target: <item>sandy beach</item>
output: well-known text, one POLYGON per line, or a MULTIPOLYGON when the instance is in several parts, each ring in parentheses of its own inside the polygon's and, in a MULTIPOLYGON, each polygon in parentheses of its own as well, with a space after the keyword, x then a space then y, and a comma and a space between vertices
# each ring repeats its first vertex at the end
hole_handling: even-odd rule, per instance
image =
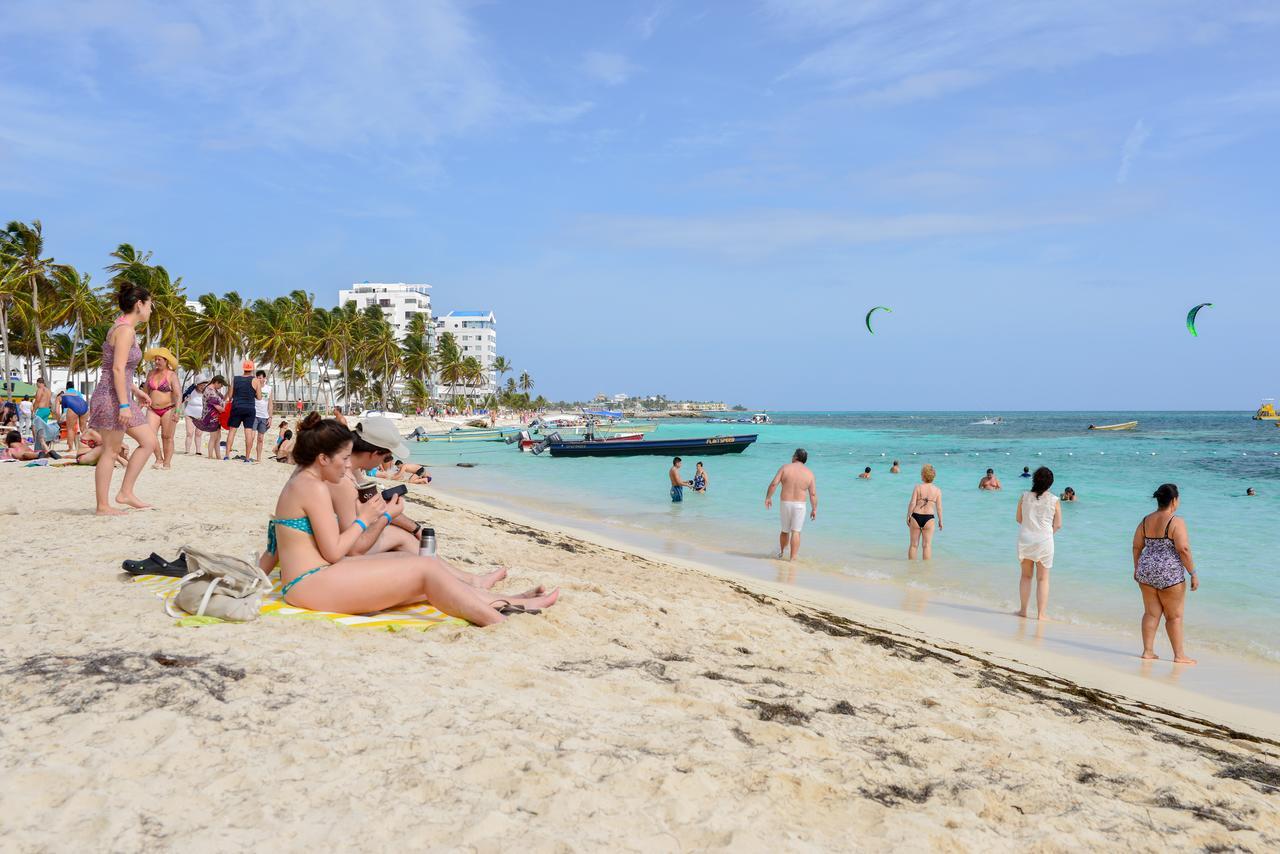
POLYGON ((92 469, 0 467, 0 534, 10 557, 0 578, 0 699, 5 710, 0 741, 0 830, 6 851, 307 848, 572 851, 803 850, 1264 850, 1280 848, 1280 747, 1273 717, 1243 711, 1226 722, 1059 676, 1043 662, 1010 661, 953 638, 930 638, 848 602, 802 600, 766 584, 674 563, 412 486, 410 514, 438 529, 441 555, 465 568, 512 567, 506 590, 538 583, 562 587, 561 602, 541 616, 515 618, 491 630, 447 626, 424 632, 362 632, 323 622, 267 616, 250 624, 179 628, 154 596, 119 572, 121 559, 173 554, 184 542, 248 558, 263 547, 264 526, 289 469, 178 456, 171 472, 144 471, 137 489, 159 509, 112 519, 92 516, 92 469))

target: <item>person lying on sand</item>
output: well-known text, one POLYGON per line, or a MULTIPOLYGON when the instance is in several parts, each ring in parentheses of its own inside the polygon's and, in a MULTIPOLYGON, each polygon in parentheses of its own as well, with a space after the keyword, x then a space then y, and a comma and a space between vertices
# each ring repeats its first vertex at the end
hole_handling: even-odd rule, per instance
POLYGON ((6 433, 5 444, 10 459, 21 461, 30 461, 47 458, 56 460, 61 458, 59 454, 53 451, 37 451, 29 445, 27 445, 18 431, 13 430, 6 433))
POLYGON ((350 469, 354 443, 359 436, 335 421, 312 413, 299 425, 294 454, 298 467, 281 492, 268 531, 267 557, 278 558, 284 600, 293 607, 352 614, 368 613, 425 601, 445 613, 483 627, 504 621, 506 614, 541 610, 557 602, 559 590, 543 593, 540 588, 515 596, 501 596, 460 581, 454 569, 438 558, 404 554, 379 554, 351 555, 351 551, 375 524, 388 525, 403 509, 403 500, 397 496, 389 506, 377 493, 361 506, 351 524, 345 526, 336 516, 331 487, 342 482, 350 469))

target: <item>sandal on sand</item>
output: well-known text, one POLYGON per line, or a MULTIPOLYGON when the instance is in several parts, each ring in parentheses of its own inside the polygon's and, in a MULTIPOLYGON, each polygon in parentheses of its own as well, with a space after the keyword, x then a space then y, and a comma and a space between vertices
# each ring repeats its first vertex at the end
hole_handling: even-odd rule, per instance
POLYGON ((188 575, 188 568, 185 554, 180 554, 176 560, 169 562, 155 553, 151 553, 145 560, 127 560, 122 562, 122 570, 131 575, 157 575, 180 578, 188 575))
POLYGON ((500 614, 507 615, 523 614, 532 615, 537 615, 541 613, 541 609, 531 608, 511 603, 506 600, 497 600, 491 604, 500 614))

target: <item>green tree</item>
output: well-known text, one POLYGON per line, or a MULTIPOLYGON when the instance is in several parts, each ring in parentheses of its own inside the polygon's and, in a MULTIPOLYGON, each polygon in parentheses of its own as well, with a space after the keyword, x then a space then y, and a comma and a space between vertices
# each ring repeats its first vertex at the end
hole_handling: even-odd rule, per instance
POLYGON ((527 395, 534 386, 534 382, 527 371, 521 373, 518 381, 518 385, 521 391, 527 395))
POLYGON ((0 265, 16 271, 17 278, 24 291, 20 294, 29 300, 30 309, 27 321, 34 337, 35 353, 40 375, 44 376, 46 372, 39 296, 42 288, 49 294, 53 289, 50 281, 55 265, 53 257, 43 257, 44 245, 41 220, 34 220, 30 225, 16 220, 8 223, 4 232, 0 234, 0 265))

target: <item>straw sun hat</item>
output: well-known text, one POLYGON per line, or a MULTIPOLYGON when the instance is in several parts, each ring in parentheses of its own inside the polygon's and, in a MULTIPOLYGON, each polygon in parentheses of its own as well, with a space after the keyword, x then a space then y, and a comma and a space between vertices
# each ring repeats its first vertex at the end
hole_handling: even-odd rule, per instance
POLYGON ((144 355, 144 360, 149 362, 156 358, 164 358, 169 365, 171 370, 176 370, 178 367, 178 362, 176 358, 168 348, 160 346, 147 349, 144 355))

